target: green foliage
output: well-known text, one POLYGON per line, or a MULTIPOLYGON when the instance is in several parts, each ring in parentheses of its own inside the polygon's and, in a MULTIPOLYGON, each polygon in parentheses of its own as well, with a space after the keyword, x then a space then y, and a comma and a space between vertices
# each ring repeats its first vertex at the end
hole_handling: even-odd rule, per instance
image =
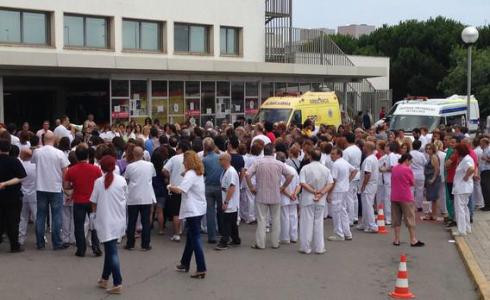
MULTIPOLYGON (((454 89, 449 89, 443 81, 448 77, 461 79, 456 74, 461 71, 465 77, 465 71, 457 68, 462 62, 458 59, 463 43, 461 39, 461 32, 465 26, 459 22, 442 17, 439 17, 425 21, 409 20, 394 26, 384 25, 369 35, 362 36, 358 39, 336 35, 331 37, 346 54, 359 55, 384 56, 390 57, 391 68, 390 73, 390 83, 393 90, 393 100, 398 100, 408 95, 416 95, 432 97, 441 97, 456 93, 464 94, 466 90, 466 80, 463 78, 454 89)), ((479 28, 480 37, 475 47, 479 49, 490 49, 490 26, 479 28)), ((488 92, 488 86, 477 93, 477 95, 483 95, 488 92)), ((490 55, 487 51, 479 52, 481 56, 490 55)), ((482 82, 486 81, 484 74, 480 74, 482 82)), ((490 81, 487 72, 486 83, 490 81)), ((483 62, 484 57, 478 59, 483 62)))

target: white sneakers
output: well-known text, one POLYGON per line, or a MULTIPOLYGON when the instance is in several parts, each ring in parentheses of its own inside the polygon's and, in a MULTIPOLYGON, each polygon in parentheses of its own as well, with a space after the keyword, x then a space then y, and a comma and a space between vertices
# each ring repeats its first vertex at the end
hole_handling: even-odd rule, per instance
POLYGON ((345 238, 340 236, 336 234, 331 236, 330 236, 326 239, 329 241, 344 241, 345 239, 345 238))
POLYGON ((173 235, 170 239, 171 241, 180 242, 180 235, 173 235))

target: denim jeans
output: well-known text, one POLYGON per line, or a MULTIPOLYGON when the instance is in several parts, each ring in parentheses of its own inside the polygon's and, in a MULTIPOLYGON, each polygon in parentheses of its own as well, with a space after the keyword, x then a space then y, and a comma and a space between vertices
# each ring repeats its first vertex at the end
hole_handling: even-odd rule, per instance
POLYGON ((122 278, 120 269, 120 265, 117 248, 117 239, 112 240, 103 243, 104 247, 105 256, 104 257, 104 263, 102 275, 102 279, 107 280, 112 273, 113 279, 113 286, 117 286, 122 284, 122 278))
POLYGON ((127 238, 127 246, 131 248, 135 247, 135 235, 137 219, 139 213, 141 216, 142 231, 141 238, 141 248, 145 249, 150 247, 150 236, 151 230, 150 225, 150 215, 152 204, 146 205, 128 205, 128 215, 127 238))
POLYGON ((36 228, 36 246, 39 248, 45 248, 45 242, 44 238, 45 232, 46 220, 49 208, 51 209, 52 221, 51 227, 52 233, 52 237, 53 249, 61 248, 62 246, 61 234, 62 212, 63 200, 63 196, 62 192, 57 193, 53 192, 49 192, 37 191, 37 205, 36 228))
POLYGON ((181 264, 188 269, 190 268, 190 264, 193 252, 195 256, 197 267, 197 272, 205 272, 206 268, 204 254, 201 242, 200 233, 200 223, 203 216, 198 216, 196 217, 191 217, 186 219, 187 233, 185 248, 181 260, 181 264))
MULTIPOLYGON (((84 204, 80 204, 74 203, 73 206, 73 211, 74 229, 77 251, 78 254, 84 255, 86 251, 86 247, 85 230, 84 231, 86 217, 92 212, 91 203, 84 204)), ((100 247, 99 241, 95 230, 91 230, 91 235, 92 247, 94 254, 100 247)))
POLYGON ((216 241, 216 235, 217 237, 216 228, 216 220, 218 223, 218 229, 222 235, 223 222, 222 199, 221 186, 212 186, 208 185, 205 189, 205 195, 207 203, 207 211, 206 216, 208 236, 208 241, 216 241))

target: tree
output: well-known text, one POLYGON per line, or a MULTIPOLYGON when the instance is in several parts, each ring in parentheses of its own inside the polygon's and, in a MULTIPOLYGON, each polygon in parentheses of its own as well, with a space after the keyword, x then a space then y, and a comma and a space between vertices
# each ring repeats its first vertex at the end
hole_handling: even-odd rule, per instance
MULTIPOLYGON (((474 49, 472 59, 472 92, 479 101, 481 113, 482 116, 486 116, 490 114, 490 46, 482 49, 474 49)), ((461 47, 457 47, 452 51, 451 58, 452 66, 447 76, 440 82, 438 87, 448 96, 454 94, 466 94, 467 64, 467 50, 461 47)))

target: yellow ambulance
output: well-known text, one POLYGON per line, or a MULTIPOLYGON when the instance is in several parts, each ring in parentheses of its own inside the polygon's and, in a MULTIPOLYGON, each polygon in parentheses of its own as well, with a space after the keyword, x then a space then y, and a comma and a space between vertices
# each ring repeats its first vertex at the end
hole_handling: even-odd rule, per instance
POLYGON ((268 98, 262 105, 256 117, 256 121, 269 121, 273 123, 280 122, 299 125, 304 123, 308 119, 312 119, 317 126, 322 124, 329 125, 333 125, 337 128, 341 123, 341 115, 338 98, 334 92, 307 92, 301 95, 274 97, 268 98))

